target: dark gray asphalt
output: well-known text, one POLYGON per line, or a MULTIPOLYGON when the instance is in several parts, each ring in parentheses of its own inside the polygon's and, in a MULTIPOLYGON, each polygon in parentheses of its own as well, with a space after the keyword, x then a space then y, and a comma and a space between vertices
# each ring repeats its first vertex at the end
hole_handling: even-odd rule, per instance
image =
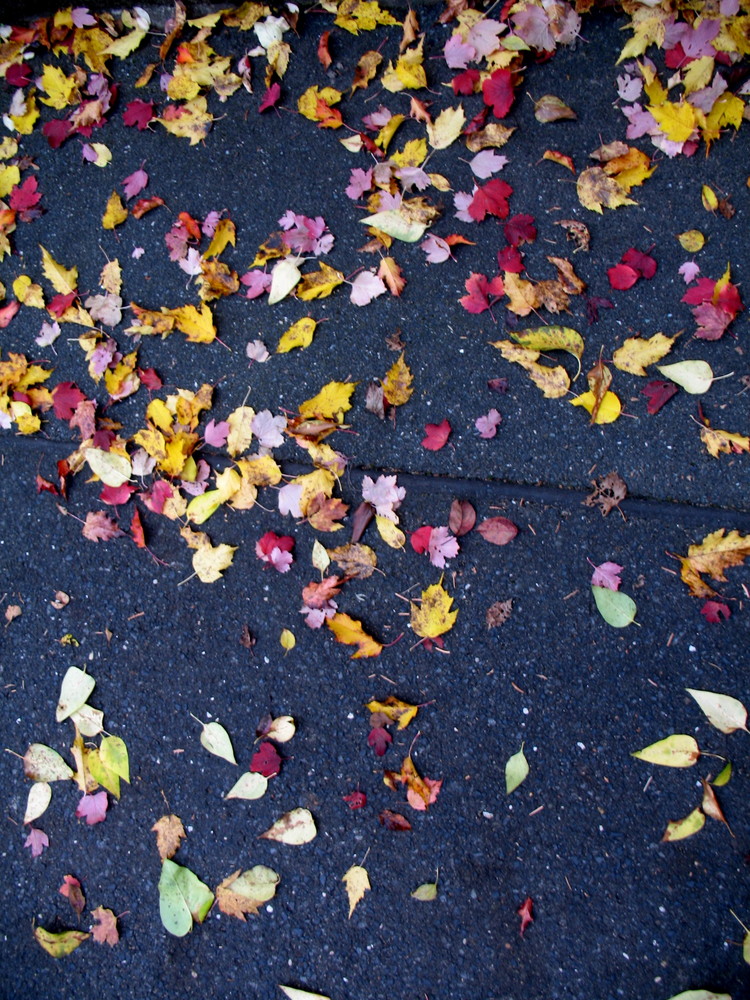
MULTIPOLYGON (((614 373, 627 415, 610 426, 590 427, 580 409, 546 398, 488 343, 527 323, 501 310, 472 317, 457 302, 472 270, 492 275, 502 235, 493 219, 471 227, 452 218, 451 194, 436 195, 446 207, 435 233, 461 232, 478 245, 456 247, 457 262, 428 266, 418 245, 393 248, 408 283, 403 294, 356 308, 342 290, 318 302, 225 299, 213 305, 222 344, 187 344, 181 335, 141 341, 139 366, 157 368, 167 391, 216 384, 212 417, 222 419, 245 400, 257 410, 294 410, 329 380, 359 380, 346 432, 328 439, 351 459, 340 493, 356 507, 363 473, 397 472, 407 492, 399 513, 404 531, 446 523, 453 498, 470 499, 481 519, 501 514, 519 526, 518 537, 501 549, 470 532, 444 575, 459 615, 442 652, 414 648, 405 602, 441 577, 424 555, 388 549, 370 525, 363 540, 376 549, 382 575, 347 583, 337 603, 385 644, 405 635, 377 658, 353 660, 326 630, 308 630, 299 613, 301 588, 318 575, 311 565, 313 540, 342 545, 350 533, 320 534, 277 513, 271 490, 259 494, 265 510, 218 512, 200 530, 237 548, 232 567, 213 585, 190 579, 190 555, 174 523, 141 510, 155 561, 125 538, 95 545, 34 484, 75 447, 68 426, 49 416, 42 435, 0 437, 2 607, 17 604, 23 613, 1 629, 0 710, 4 746, 21 754, 35 741, 68 755, 72 726, 54 722, 60 681, 71 664, 86 667, 98 682, 91 700, 129 749, 133 779, 102 823, 89 828, 74 816, 78 793, 58 784, 41 826, 51 846, 36 860, 23 847, 27 784, 18 759, 2 754, 2 996, 46 1000, 107 993, 117 997, 271 998, 284 983, 340 1000, 664 1000, 689 988, 748 995, 737 915, 750 925, 748 771, 745 733, 725 736, 709 726, 685 687, 724 692, 749 703, 747 567, 733 569, 720 591, 733 610, 728 622, 706 623, 670 558, 718 528, 750 532, 746 454, 709 457, 698 438, 696 398, 680 393, 656 416, 647 416, 641 378, 614 373), (244 924, 215 910, 183 940, 160 926, 154 823, 168 811, 181 817, 188 835, 176 858, 213 888, 238 868, 267 864, 282 876, 275 899, 244 924), (222 722, 246 767, 257 723, 265 713, 293 715, 299 728, 265 797, 252 803, 222 799, 240 772, 202 749, 193 715, 222 722), (629 754, 671 733, 693 733, 703 749, 731 758, 735 775, 719 795, 735 837, 716 821, 680 845, 659 842, 666 825, 701 804, 700 780, 722 766, 708 757, 690 771, 649 767, 629 754), (79 925, 58 889, 67 873, 81 879, 90 909, 102 904, 120 915, 121 940, 114 949, 89 942, 56 962, 33 941, 33 922, 52 930, 79 925), (384 340, 400 328, 416 391, 391 425, 364 411, 365 385, 384 375, 396 357, 384 340), (618 631, 603 623, 591 598, 589 561, 621 563, 624 590, 638 602, 637 625, 618 631), (425 707, 380 760, 367 746, 369 700, 392 694, 425 707), (421 773, 445 782, 429 813, 417 813, 382 782, 383 766, 396 771, 419 731, 413 757, 421 773), (271 350, 290 323, 309 313, 322 322, 311 346, 248 369, 244 345, 260 336, 271 350), (312 843, 296 848, 256 839, 279 815, 299 805, 311 809, 320 832, 312 843), (581 504, 592 479, 615 469, 627 483, 630 498, 607 517, 581 504), (263 570, 253 545, 268 530, 295 537, 295 563, 288 575, 263 570), (342 877, 352 864, 365 864, 373 886, 350 918, 342 877), (524 742, 531 774, 511 797, 505 796, 504 763, 524 742), (432 454, 421 447, 424 424, 445 418, 454 428, 448 446, 432 454), (473 422, 495 405, 504 418, 495 439, 480 440, 473 422), (512 598, 512 617, 492 632, 484 624, 489 605, 512 598), (377 820, 383 808, 409 815, 412 832, 389 832, 377 820), (409 895, 438 869, 438 898, 420 903, 409 895), (535 920, 521 938, 517 909, 531 896, 535 920), (366 808, 352 812, 341 798, 358 787, 368 795, 366 808), (293 629, 298 644, 285 655, 278 642, 282 628, 293 629), (508 378, 507 394, 486 388, 493 377, 508 378), (251 651, 240 642, 245 625, 258 640, 251 651), (66 608, 52 607, 56 590, 71 596, 66 608)), ((328 261, 347 275, 378 260, 364 253, 360 210, 343 193, 351 167, 370 165, 291 110, 310 83, 348 89, 359 54, 384 42, 385 58, 396 58, 400 30, 331 36, 332 72, 323 72, 314 51, 332 16, 311 11, 301 22, 278 111, 256 114, 264 86, 210 104, 217 120, 203 145, 122 126, 120 110, 135 97, 166 103, 156 82, 132 89, 153 48, 114 66, 121 90, 116 112, 93 138, 110 146, 114 162, 103 170, 82 162, 78 138, 52 151, 38 128, 21 143, 37 165, 45 215, 11 235, 16 252, 0 265, 6 287, 22 272, 41 278, 38 244, 80 272, 79 288, 94 291, 106 257, 121 259, 125 299, 154 309, 198 301, 183 272, 167 259, 163 237, 178 214, 225 210, 237 226, 237 246, 223 256, 241 274, 285 210, 324 218, 337 240, 328 261), (165 207, 106 233, 99 223, 109 193, 143 163, 165 207)), ((719 278, 727 266, 747 299, 747 125, 691 159, 656 156, 658 170, 633 196, 639 205, 596 216, 579 204, 572 174, 540 158, 551 147, 572 156, 579 171, 598 144, 624 138, 626 120, 614 106, 621 21, 608 14, 585 22, 583 42, 528 70, 507 123, 516 127, 500 177, 512 186, 511 212, 534 215, 540 238, 525 250, 527 269, 537 279, 555 277, 545 255, 569 256, 591 293, 616 303, 589 326, 582 297, 563 320, 585 338, 584 371, 635 333, 684 332, 668 361, 702 357, 721 375, 702 403, 713 425, 748 433, 746 313, 718 343, 693 341, 676 234, 696 227, 710 238, 698 257, 704 276, 719 278), (629 247, 652 247, 658 274, 628 291, 611 291, 605 273, 629 247), (529 96, 554 93, 576 109, 578 121, 540 125, 529 96), (571 255, 559 218, 579 218, 592 229, 591 253, 571 255), (704 212, 699 194, 704 183, 733 200, 733 219, 704 212)), ((25 307, 0 335, 1 346, 54 364, 52 383, 72 380, 101 401, 69 325, 51 350, 35 347, 41 313, 25 307)), ((406 112, 408 97, 375 92, 375 84, 343 101, 344 119, 353 123, 382 103, 406 112)), ((459 191, 472 188, 466 149, 459 142, 430 161, 459 191)), ((145 388, 107 411, 130 435, 142 425, 149 392, 145 388)), ((79 517, 104 508, 84 472, 72 481, 66 509, 79 517)), ((426 59, 434 112, 453 103, 442 59, 426 59)), ((418 10, 429 54, 438 55, 451 29, 435 25, 435 7, 418 10)), ((223 30, 214 46, 238 57, 252 41, 223 30)), ((277 451, 291 469, 305 457, 290 441, 277 451)), ((423 128, 406 122, 396 147, 423 128)), ((120 514, 127 528, 133 501, 120 514)))

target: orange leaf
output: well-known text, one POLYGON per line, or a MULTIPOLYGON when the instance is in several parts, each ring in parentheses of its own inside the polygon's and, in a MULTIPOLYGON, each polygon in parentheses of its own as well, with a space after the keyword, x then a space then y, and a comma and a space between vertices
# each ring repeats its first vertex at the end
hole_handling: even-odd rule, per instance
POLYGON ((325 622, 338 642, 348 645, 354 645, 358 647, 356 652, 352 654, 352 658, 371 657, 379 655, 383 646, 365 632, 360 622, 343 613, 338 613, 325 622))

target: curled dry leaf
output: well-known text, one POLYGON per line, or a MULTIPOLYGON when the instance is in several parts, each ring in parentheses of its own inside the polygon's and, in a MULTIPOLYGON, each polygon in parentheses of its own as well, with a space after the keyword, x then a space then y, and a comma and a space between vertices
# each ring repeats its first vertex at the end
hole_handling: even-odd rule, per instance
POLYGON ((627 489, 626 485, 617 472, 612 472, 592 482, 594 489, 592 493, 586 497, 583 503, 588 506, 598 506, 604 517, 615 508, 619 508, 619 504, 627 497, 627 489))
POLYGON ((488 630, 498 627, 506 622, 510 617, 512 610, 513 600, 509 599, 504 601, 497 601, 487 609, 485 618, 488 630))

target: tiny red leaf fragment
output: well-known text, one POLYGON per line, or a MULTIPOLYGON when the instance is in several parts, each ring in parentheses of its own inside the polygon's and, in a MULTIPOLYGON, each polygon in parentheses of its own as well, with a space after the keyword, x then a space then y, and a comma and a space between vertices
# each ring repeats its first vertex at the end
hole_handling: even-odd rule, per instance
POLYGON ((648 398, 647 409, 648 414, 654 415, 679 391, 679 387, 675 383, 665 380, 656 379, 647 383, 640 393, 648 398))
POLYGON ((486 519, 478 525, 477 530, 486 541, 496 545, 504 545, 511 541, 518 533, 518 529, 511 521, 503 517, 499 516, 486 519))
POLYGON ((377 756, 384 756, 389 746, 392 741, 392 737, 385 727, 374 727, 368 735, 368 744, 373 750, 377 756))
POLYGON ((728 605, 724 603, 711 600, 707 600, 700 610, 708 623, 719 623, 723 620, 729 619, 731 613, 728 605))
POLYGON ((438 424, 429 423, 425 425, 425 430, 426 436, 422 441, 422 445, 425 449, 433 451, 439 450, 445 445, 452 430, 451 426, 447 419, 445 419, 438 424))
POLYGON ((356 790, 342 797, 352 811, 353 810, 362 808, 366 805, 367 799, 366 794, 360 790, 356 790))
POLYGON ((527 897, 522 905, 518 908, 517 913, 521 918, 520 935, 523 937, 525 931, 529 924, 533 922, 534 918, 533 913, 533 901, 531 897, 527 897))
POLYGON ((385 809, 380 813, 379 818, 380 823, 388 830, 397 832, 408 831, 412 829, 410 822, 402 815, 391 810, 385 809))

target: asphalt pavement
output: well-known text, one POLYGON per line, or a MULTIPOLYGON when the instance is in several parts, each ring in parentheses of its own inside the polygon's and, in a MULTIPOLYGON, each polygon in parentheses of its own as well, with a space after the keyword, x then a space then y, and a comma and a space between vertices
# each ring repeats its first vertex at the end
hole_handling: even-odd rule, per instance
MULTIPOLYGON (((689 989, 748 996, 741 921, 750 926, 747 734, 713 728, 686 689, 708 690, 749 702, 748 570, 741 557, 715 587, 718 622, 681 579, 679 558, 713 532, 749 534, 747 312, 739 311, 720 340, 697 339, 682 265, 695 260, 701 278, 729 280, 747 300, 748 124, 726 127, 709 148, 670 157, 643 136, 628 140, 617 86, 627 18, 611 10, 585 15, 578 39, 549 55, 530 52, 503 125, 515 130, 496 152, 508 162, 489 178, 474 177, 464 136, 431 151, 426 171, 446 179, 420 192, 441 213, 418 241, 367 250, 367 196, 347 197, 352 170, 375 167, 373 155, 343 148, 381 106, 405 116, 387 155, 426 135, 424 122, 408 117, 415 96, 433 116, 461 104, 466 124, 485 107, 481 93, 455 95, 443 52, 456 24, 439 22, 442 5, 414 8, 423 41, 427 88, 392 92, 379 83, 402 42, 401 24, 349 33, 321 8, 306 9, 283 39, 292 48, 276 104, 263 111, 265 56, 251 54, 252 75, 229 96, 204 89, 212 128, 194 146, 156 121, 141 129, 122 120, 131 101, 152 102, 156 116, 171 104, 162 75, 204 57, 194 36, 209 24, 186 25, 160 64, 164 8, 150 8, 154 27, 133 53, 109 60, 112 109, 101 126, 51 147, 41 125, 73 114, 76 105, 45 107, 27 135, 12 122, 20 184, 36 178, 43 212, 18 221, 0 270, 9 303, 25 295, 21 274, 42 286, 46 306, 56 293, 42 265, 40 244, 63 269, 77 268, 78 304, 99 293, 103 266, 116 259, 122 267, 122 321, 97 323, 100 351, 137 352, 138 391, 112 400, 119 359, 109 352, 110 383, 93 379, 81 325, 60 321, 61 336, 39 345, 40 325, 55 318, 27 301, 0 331, 0 373, 12 352, 52 370, 46 388, 70 382, 97 405, 93 439, 41 404, 37 433, 18 433, 29 386, 16 389, 13 425, 0 431, 2 647, 2 907, 3 997, 42 1000, 106 993, 119 997, 271 998, 285 985, 337 1000, 665 1000, 689 989), (109 505, 89 463, 59 483, 59 464, 83 447, 133 460, 151 401, 212 386, 211 405, 195 419, 196 452, 215 476, 256 451, 257 440, 232 455, 214 428, 243 406, 289 419, 328 383, 357 383, 342 419, 310 415, 342 425, 321 440, 346 458, 310 454, 289 434, 268 449, 285 475, 246 510, 222 505, 193 530, 235 550, 218 580, 205 584, 195 574, 184 503, 164 517, 153 484, 180 482, 160 469, 127 468, 134 494, 109 505), (252 266, 259 249, 288 213, 323 222, 336 241, 324 257, 304 249, 303 274, 326 262, 352 282, 391 256, 407 284, 356 306, 348 284, 319 299, 248 297, 240 290, 210 302, 217 339, 193 343, 181 332, 133 338, 134 304, 151 311, 201 305, 194 273, 212 237, 202 234, 184 268, 169 258, 165 237, 183 212, 201 225, 212 212, 235 223, 236 237, 216 258, 239 277, 277 264, 252 266), (96 679, 89 703, 104 712, 104 731, 126 741, 131 775, 98 824, 75 817, 81 794, 73 781, 56 781, 48 810, 24 825, 30 782, 19 759, 34 742, 51 746, 73 766, 71 720, 55 721, 61 683, 74 664, 96 679), (319 569, 320 550, 350 543, 367 480, 396 476, 403 549, 390 547, 372 518, 361 537, 378 561, 371 576, 347 579, 333 600, 384 648, 371 658, 304 623, 302 589, 342 568, 319 569), (244 922, 214 906, 183 938, 169 933, 160 919, 160 859, 153 827, 166 814, 180 817, 186 835, 173 858, 213 890, 237 870, 265 864, 280 876, 275 895, 244 922), (496 275, 508 217, 531 216, 537 238, 519 245, 527 280, 553 283, 559 275, 549 256, 569 261, 585 289, 569 294, 567 311, 511 312, 506 294, 478 314, 460 304, 471 274, 496 275), (567 396, 549 398, 493 345, 540 325, 572 328, 583 338, 581 373, 567 396), (681 390, 654 414, 642 388, 662 375, 625 373, 611 362, 628 337, 677 337, 664 363, 703 359, 718 378, 701 396, 681 390), (592 212, 579 199, 577 182, 597 148, 618 141, 647 154, 654 173, 629 191, 634 204, 592 212), (691 769, 658 767, 631 754, 671 734, 691 734, 704 752, 732 760, 732 780, 715 790, 729 825, 709 817, 694 837, 663 842, 666 825, 695 811, 724 761, 705 755, 691 769), (278 487, 315 468, 333 462, 332 493, 350 508, 332 533, 278 509, 278 487), (518 529, 504 546, 468 529, 442 568, 412 546, 412 534, 424 526, 448 526, 455 500, 471 504, 478 522, 504 517, 518 529), (266 715, 292 717, 297 728, 262 799, 224 797, 256 752, 256 729, 266 715), (593 568, 609 561, 621 566, 621 587, 638 605, 634 623, 615 629, 600 616, 591 586, 593 568), (99 905, 116 914, 120 940, 112 946, 88 938, 69 955, 54 959, 35 941, 35 928, 90 931, 99 905), (623 414, 597 425, 573 400, 601 357, 610 369, 623 414), (420 708, 379 757, 367 743, 372 724, 366 703, 391 695, 420 708), (457 219, 453 195, 495 179, 511 186, 507 218, 457 219), (414 630, 419 599, 430 586, 442 587, 458 617, 430 648, 414 630), (411 397, 380 418, 366 402, 401 355, 413 377, 411 397), (311 85, 341 91, 342 128, 322 128, 298 112, 298 99, 311 85), (443 783, 427 809, 412 808, 401 784, 383 782, 410 755, 420 775, 443 783), (318 835, 300 846, 259 838, 279 817, 298 807, 310 810, 318 835), (657 271, 626 289, 613 288, 607 274, 630 249, 653 258, 657 271), (196 718, 220 723, 231 737, 239 766, 206 752, 196 718), (255 552, 266 532, 294 539, 293 562, 282 574, 255 552), (628 493, 607 515, 584 500, 612 472, 628 493), (277 354, 284 331, 309 315, 318 322, 310 346, 277 354), (82 536, 82 522, 96 512, 114 520, 124 534, 97 542, 82 536), (538 122, 534 103, 549 93, 573 109, 576 119, 538 122), (353 865, 366 867, 371 887, 351 912, 343 877, 353 865), (369 86, 351 90, 359 57, 379 49, 384 58, 369 86), (462 236, 443 263, 430 263, 420 244, 430 236, 462 236), (738 448, 710 455, 700 435, 709 426, 737 435, 738 448), (523 747, 529 776, 507 795, 505 763, 523 747), (132 211, 115 229, 102 228, 103 213, 113 190, 132 211), (87 903, 79 918, 59 890, 68 874, 79 880, 87 903), (426 426, 448 420, 451 435, 438 451, 425 448, 426 426), (475 422, 495 409, 502 418, 493 437, 482 437, 475 422), (590 247, 577 250, 564 220, 585 224, 590 247), (149 183, 128 201, 122 181, 141 169, 149 183), (676 237, 695 229, 705 236, 703 249, 688 253, 676 237), (33 827, 50 841, 38 857, 24 844, 33 827), (135 219, 134 203, 153 196, 164 202, 135 219), (324 69, 317 51, 325 31, 332 64, 324 69), (435 899, 413 898, 417 886, 437 883, 435 899), (271 356, 253 361, 245 349, 258 340, 271 356), (530 897, 534 920, 522 929, 520 911, 530 897), (361 809, 343 797, 365 792, 361 809)), ((235 75, 260 38, 228 18, 206 37, 235 75)), ((72 74, 72 58, 27 39, 31 82, 1 84, 3 112, 52 64, 72 74)), ((540 364, 578 371, 572 355, 544 350, 540 364)), ((721 70, 741 95, 747 58, 721 70)), ((674 71, 654 45, 647 52, 664 83, 674 71)))

